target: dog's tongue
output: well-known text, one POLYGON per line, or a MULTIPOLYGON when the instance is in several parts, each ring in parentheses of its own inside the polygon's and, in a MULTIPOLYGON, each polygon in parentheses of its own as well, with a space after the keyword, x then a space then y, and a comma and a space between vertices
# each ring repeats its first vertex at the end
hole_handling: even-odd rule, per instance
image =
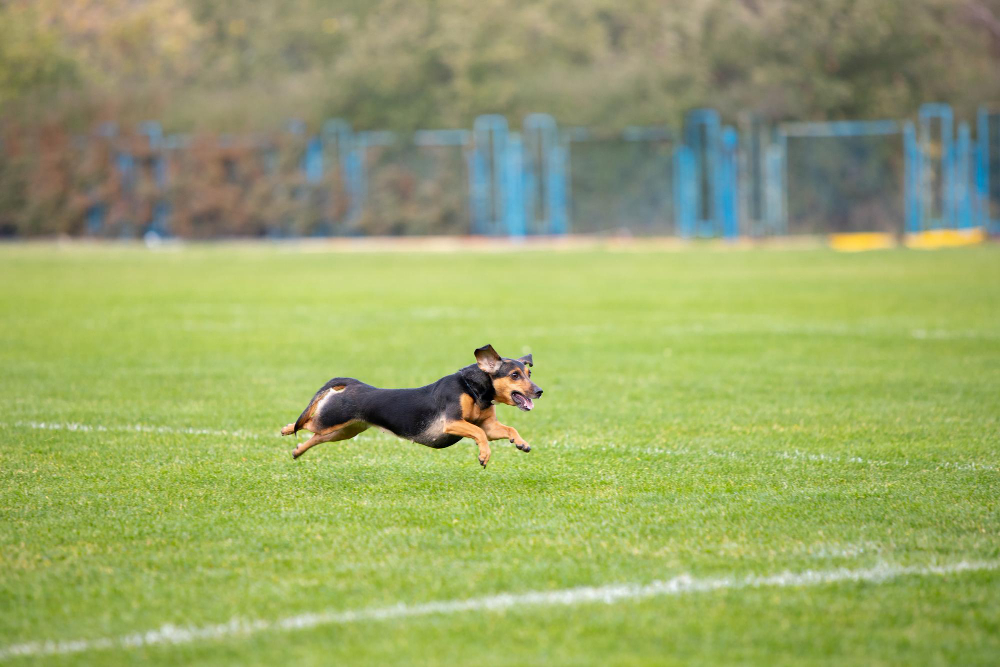
POLYGON ((522 410, 530 411, 533 407, 533 400, 523 395, 518 393, 513 395, 513 399, 522 410))

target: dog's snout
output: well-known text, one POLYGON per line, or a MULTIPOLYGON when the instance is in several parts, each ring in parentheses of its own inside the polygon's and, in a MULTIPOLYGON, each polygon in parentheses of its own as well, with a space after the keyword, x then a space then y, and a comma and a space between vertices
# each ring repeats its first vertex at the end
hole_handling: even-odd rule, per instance
POLYGON ((540 397, 542 395, 543 391, 541 388, 536 385, 534 388, 535 389, 534 396, 536 398, 540 397))

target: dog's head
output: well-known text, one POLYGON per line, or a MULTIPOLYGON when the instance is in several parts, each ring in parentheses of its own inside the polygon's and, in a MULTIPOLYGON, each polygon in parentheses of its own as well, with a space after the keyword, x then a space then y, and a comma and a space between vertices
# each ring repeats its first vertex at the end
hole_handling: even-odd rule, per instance
POLYGON ((495 401, 515 406, 524 411, 529 411, 534 407, 533 400, 541 396, 543 392, 530 378, 532 359, 530 354, 517 359, 502 358, 490 344, 475 350, 475 355, 478 367, 490 376, 496 394, 495 401))

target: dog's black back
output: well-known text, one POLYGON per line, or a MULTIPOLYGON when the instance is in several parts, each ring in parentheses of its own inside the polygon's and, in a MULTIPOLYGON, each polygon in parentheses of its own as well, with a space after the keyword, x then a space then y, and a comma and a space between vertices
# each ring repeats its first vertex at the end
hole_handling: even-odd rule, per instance
POLYGON ((531 379, 532 356, 528 354, 518 359, 502 358, 490 344, 475 350, 476 363, 423 387, 408 389, 380 389, 353 378, 337 377, 330 380, 318 391, 296 422, 282 427, 281 435, 293 435, 303 428, 314 434, 292 451, 295 459, 317 444, 351 439, 374 425, 394 435, 435 448, 449 447, 463 438, 470 438, 477 443, 479 463, 485 467, 491 457, 490 440, 507 439, 523 452, 530 452, 530 446, 513 427, 502 424, 497 419, 494 404, 499 403, 514 406, 529 412, 543 392, 531 379))
POLYGON ((377 388, 353 378, 334 377, 320 389, 296 423, 296 430, 311 417, 317 430, 331 429, 352 421, 362 421, 386 430, 398 436, 436 448, 448 447, 461 440, 460 436, 444 434, 436 426, 438 422, 462 419, 461 406, 457 399, 463 393, 470 394, 480 409, 486 409, 492 403, 495 393, 490 376, 475 365, 471 365, 420 388, 392 389, 377 388), (331 394, 338 387, 344 388, 331 394))

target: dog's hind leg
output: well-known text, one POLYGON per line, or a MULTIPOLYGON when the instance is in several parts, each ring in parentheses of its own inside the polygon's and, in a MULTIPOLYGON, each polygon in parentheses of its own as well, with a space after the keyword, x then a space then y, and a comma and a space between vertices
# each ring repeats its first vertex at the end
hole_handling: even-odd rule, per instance
POLYGON ((292 452, 294 460, 296 459, 313 446, 326 442, 340 441, 352 438, 369 428, 370 424, 360 421, 353 421, 338 426, 320 433, 315 434, 307 440, 298 445, 292 452))
POLYGON ((295 432, 295 423, 289 423, 281 429, 281 436, 293 435, 295 432))

